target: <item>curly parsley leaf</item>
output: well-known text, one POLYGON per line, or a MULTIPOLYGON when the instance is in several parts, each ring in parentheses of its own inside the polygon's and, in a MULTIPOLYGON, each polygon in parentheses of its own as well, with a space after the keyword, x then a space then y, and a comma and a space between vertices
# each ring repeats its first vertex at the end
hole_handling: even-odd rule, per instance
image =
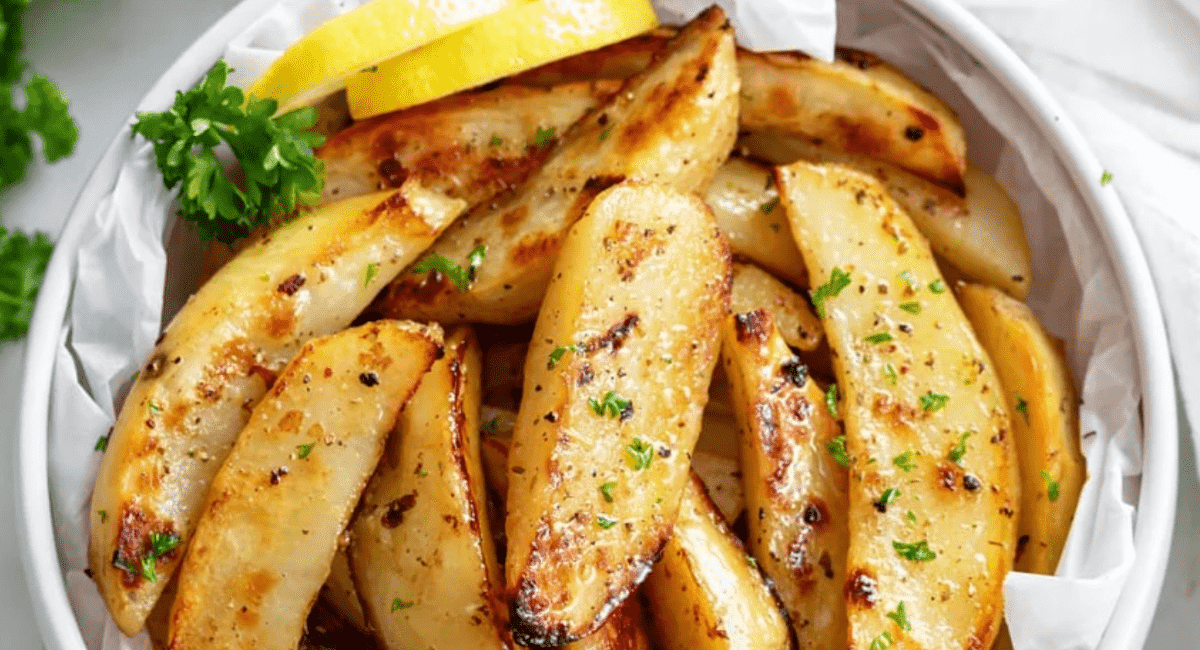
POLYGON ((35 73, 25 87, 26 106, 23 112, 24 123, 27 129, 40 135, 43 142, 43 153, 46 161, 51 163, 70 155, 73 151, 78 138, 78 128, 69 111, 69 103, 55 84, 45 77, 35 73))
POLYGON ((0 342, 17 340, 24 337, 29 327, 35 301, 53 249, 53 244, 44 234, 38 233, 31 237, 19 231, 10 234, 0 225, 0 342))
POLYGON ((641 470, 650 468, 653 457, 653 451, 651 445, 639 438, 635 438, 631 444, 626 447, 626 452, 629 457, 632 466, 634 470, 641 470))
POLYGON ((616 391, 608 391, 600 401, 593 398, 588 400, 589 406, 597 415, 625 419, 632 415, 632 402, 619 396, 616 391))
POLYGON ((165 112, 139 112, 133 130, 153 143, 159 170, 168 189, 182 184, 179 201, 182 217, 194 225, 205 240, 215 239, 228 243, 247 235, 257 227, 269 224, 273 218, 293 212, 300 205, 317 203, 323 186, 323 163, 314 156, 313 148, 325 142, 323 137, 310 131, 317 121, 317 111, 310 106, 276 117, 277 101, 245 96, 240 88, 225 84, 231 68, 221 59, 195 89, 177 93, 173 107, 165 112), (244 183, 236 183, 218 161, 213 150, 222 143, 228 145, 241 165, 244 183))

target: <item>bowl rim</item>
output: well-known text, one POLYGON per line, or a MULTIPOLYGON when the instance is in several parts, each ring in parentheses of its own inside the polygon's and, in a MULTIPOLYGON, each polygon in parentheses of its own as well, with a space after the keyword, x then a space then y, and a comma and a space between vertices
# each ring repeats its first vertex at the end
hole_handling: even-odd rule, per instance
MULTIPOLYGON (((996 78, 1033 121, 1068 171, 1103 239, 1108 257, 1115 267, 1123 301, 1132 310, 1135 346, 1143 383, 1143 470, 1134 535, 1136 561, 1099 646, 1105 650, 1141 647, 1149 631, 1165 574, 1174 522, 1178 474, 1177 404, 1169 351, 1157 293, 1140 243, 1117 194, 1085 179, 1099 179, 1103 169, 1083 137, 1042 83, 1008 46, 965 8, 950 0, 894 0, 900 6, 948 36, 996 78)), ((120 154, 132 124, 127 121, 93 169, 73 206, 46 273, 27 338, 15 468, 18 541, 27 584, 43 642, 50 650, 88 650, 69 600, 57 553, 46 553, 45 549, 57 549, 53 530, 48 477, 48 421, 55 353, 71 292, 73 257, 85 233, 86 217, 111 188, 120 168, 120 154)), ((190 86, 219 58, 229 40, 274 5, 279 0, 243 0, 194 41, 168 68, 139 103, 138 109, 168 106, 178 88, 190 86)))

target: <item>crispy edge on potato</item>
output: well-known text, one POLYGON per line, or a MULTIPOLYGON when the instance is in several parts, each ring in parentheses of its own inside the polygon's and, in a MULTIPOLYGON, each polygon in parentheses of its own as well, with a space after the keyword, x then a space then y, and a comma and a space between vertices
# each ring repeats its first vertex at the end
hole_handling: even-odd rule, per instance
POLYGON ((573 82, 603 79, 627 79, 646 69, 665 50, 670 39, 678 33, 678 28, 661 26, 646 33, 606 46, 549 63, 509 78, 510 83, 546 87, 573 82))
POLYGON ((146 580, 136 568, 151 548, 151 534, 174 534, 187 544, 209 484, 256 404, 305 340, 339 331, 349 325, 385 283, 429 245, 463 208, 462 201, 447 199, 411 183, 394 190, 324 206, 267 233, 219 269, 175 315, 141 369, 121 409, 98 470, 91 505, 89 568, 110 612, 125 635, 136 635, 178 563, 179 555, 157 558, 154 581, 146 580))
POLYGON ((731 249, 735 254, 748 259, 797 286, 808 286, 807 270, 793 239, 775 187, 772 169, 739 157, 731 157, 719 170, 708 188, 704 198, 730 242, 731 249))
POLYGON ((827 63, 797 52, 769 53, 738 52, 739 71, 742 79, 740 126, 747 131, 767 130, 814 140, 843 151, 878 158, 961 193, 966 165, 966 136, 955 114, 942 100, 882 60, 865 52, 839 48, 835 62, 827 63))
POLYGON ((446 356, 435 363, 402 413, 382 459, 370 482, 352 526, 349 553, 352 574, 368 621, 382 648, 508 648, 502 596, 502 575, 492 541, 486 503, 486 484, 480 457, 480 393, 481 353, 471 329, 462 327, 447 335, 446 356))
POLYGON ((443 273, 406 274, 390 286, 374 307, 380 314, 452 322, 520 323, 534 319, 566 233, 600 191, 626 179, 664 184, 689 193, 705 188, 731 149, 736 132, 738 82, 732 28, 721 11, 715 7, 703 13, 680 33, 661 60, 634 78, 609 102, 573 125, 539 171, 513 193, 468 213, 436 243, 430 252, 465 266, 470 252, 483 245, 487 256, 474 274, 474 282, 465 293, 443 273))
POLYGON ((1003 581, 1013 563, 1020 492, 1014 441, 1007 407, 994 367, 939 273, 925 239, 875 178, 843 166, 802 162, 776 169, 780 192, 814 284, 813 293, 834 358, 846 434, 843 458, 849 465, 850 541, 845 592, 849 623, 849 647, 863 649, 879 639, 893 639, 911 649, 989 648, 1000 626, 1003 612, 1003 581))
POLYGON ((591 634, 643 579, 671 534, 719 347, 719 319, 727 310, 731 279, 728 247, 706 206, 697 198, 665 187, 625 182, 601 194, 567 236, 534 331, 525 369, 525 387, 509 459, 509 484, 507 586, 514 638, 523 645, 558 646, 591 634))
POLYGON ((999 184, 988 174, 969 162, 963 180, 966 194, 961 196, 891 164, 865 156, 841 153, 800 138, 791 138, 768 132, 756 132, 743 136, 738 145, 750 154, 778 164, 787 164, 800 160, 843 164, 874 176, 882 182, 893 199, 902 206, 928 240, 934 252, 972 280, 995 286, 1022 300, 1028 294, 1032 280, 1032 260, 1019 207, 999 184))
POLYGON ((749 527, 748 546, 767 576, 771 578, 797 634, 800 649, 835 650, 846 647, 847 621, 843 593, 849 537, 847 473, 826 449, 843 431, 825 405, 824 393, 780 334, 770 309, 736 312, 724 320, 722 332, 722 364, 731 389, 740 430, 742 479, 744 483, 749 527))
POLYGON ((653 619, 653 628, 658 647, 667 650, 781 650, 795 647, 796 638, 776 598, 755 562, 729 528, 708 495, 700 478, 693 474, 684 491, 673 535, 643 587, 653 619))
POLYGON ((820 345, 823 335, 821 322, 805 298, 763 270, 751 264, 735 263, 731 305, 733 313, 745 313, 761 308, 767 309, 772 313, 774 322, 787 344, 802 351, 813 351, 820 345))
POLYGON ((256 408, 213 481, 183 563, 170 619, 169 650, 252 647, 262 649, 293 650, 301 639, 306 617, 326 578, 340 537, 378 460, 397 415, 443 347, 440 327, 381 320, 307 343, 282 372, 268 395, 256 408))
POLYGON ((1024 572, 1053 575, 1070 530, 1079 496, 1087 476, 1086 464, 1080 450, 1078 398, 1066 361, 1062 342, 1052 337, 1044 328, 1028 306, 991 287, 965 284, 955 287, 958 298, 982 345, 994 361, 1011 415, 1021 475, 1021 500, 1015 568, 1024 572))
POLYGON ((593 108, 606 101, 621 86, 617 81, 576 82, 546 89, 507 85, 481 91, 468 91, 434 102, 362 121, 330 138, 315 154, 324 161, 326 179, 322 199, 329 201, 398 186, 411 176, 431 190, 464 200, 472 207, 520 184, 545 161, 552 147, 538 144, 538 133, 561 134, 593 108))

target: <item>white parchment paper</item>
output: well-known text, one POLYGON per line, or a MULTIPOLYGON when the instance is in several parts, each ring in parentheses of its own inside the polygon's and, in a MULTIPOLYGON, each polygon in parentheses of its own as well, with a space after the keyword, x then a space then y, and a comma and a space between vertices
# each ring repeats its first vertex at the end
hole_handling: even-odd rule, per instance
MULTIPOLYGON (((1050 332, 1065 339, 1072 371, 1081 393, 1082 444, 1090 472, 1056 577, 1011 573, 1006 583, 1006 617, 1017 650, 1094 648, 1098 645, 1134 559, 1133 530, 1141 456, 1140 393, 1131 321, 1123 310, 1115 274, 1099 235, 1067 171, 1011 96, 973 60, 925 22, 887 0, 842 0, 834 17, 834 0, 719 0, 734 20, 741 44, 757 49, 801 49, 826 59, 832 54, 835 23, 838 43, 875 52, 937 92, 958 112, 968 133, 971 158, 997 177, 1022 208, 1034 257, 1034 283, 1029 302, 1050 332)), ((193 268, 199 243, 183 227, 167 232, 174 195, 164 190, 149 147, 138 139, 124 144, 125 163, 110 195, 96 208, 90 233, 75 259, 75 284, 56 359, 50 422, 50 485, 58 553, 83 635, 93 650, 147 650, 147 635, 128 640, 116 630, 92 582, 85 575, 89 500, 99 455, 92 450, 96 439, 109 431, 124 386, 151 349, 162 324, 195 286, 193 268)), ((226 57, 238 70, 235 82, 246 86, 290 43, 324 20, 357 6, 362 0, 282 0, 229 44, 226 57)), ((704 8, 707 0, 660 0, 655 4, 664 20, 682 21, 704 8)))

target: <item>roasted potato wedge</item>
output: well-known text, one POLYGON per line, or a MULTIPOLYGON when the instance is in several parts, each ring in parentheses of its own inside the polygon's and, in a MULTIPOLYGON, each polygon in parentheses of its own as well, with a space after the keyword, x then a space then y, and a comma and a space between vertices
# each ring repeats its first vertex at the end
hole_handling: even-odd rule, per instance
POLYGON ((1014 440, 1003 392, 990 361, 936 267, 927 243, 910 219, 874 177, 843 166, 802 162, 777 169, 777 179, 797 243, 809 268, 814 296, 834 357, 846 433, 844 459, 849 465, 850 540, 846 587, 850 648, 867 648, 878 639, 892 638, 908 649, 990 648, 999 628, 1003 610, 1003 581, 1014 559, 1019 491, 1014 440))
POLYGON ((348 555, 345 548, 339 548, 335 554, 330 569, 330 573, 320 593, 331 609, 336 613, 346 622, 361 632, 370 633, 357 591, 353 581, 348 555))
POLYGON ((654 568, 644 586, 658 646, 664 650, 777 650, 795 647, 795 637, 771 590, 754 562, 730 530, 709 498, 699 477, 693 475, 685 489, 672 537, 663 550, 662 559, 654 568))
POLYGON ((760 309, 726 317, 722 331, 722 366, 730 383, 741 433, 741 467, 748 513, 749 548, 773 583, 797 633, 799 648, 827 650, 846 648, 846 610, 843 594, 849 533, 847 473, 826 449, 841 433, 841 427, 824 403, 824 394, 782 337, 770 310, 760 309))
POLYGON ((114 565, 138 561, 151 547, 151 533, 176 534, 186 545, 208 486, 249 416, 250 408, 266 393, 276 374, 309 338, 339 331, 351 323, 383 285, 420 252, 463 210, 463 201, 444 198, 410 183, 396 190, 331 204, 274 230, 224 265, 172 319, 133 385, 116 422, 98 471, 92 499, 89 568, 115 620, 125 634, 135 636, 177 565, 178 556, 160 558, 155 569, 157 580, 150 581, 114 565))
POLYGON ((538 172, 509 196, 471 212, 434 245, 432 252, 464 265, 471 251, 486 246, 486 258, 475 273, 473 285, 464 293, 442 273, 408 274, 392 284, 374 307, 379 313, 450 322, 467 320, 494 323, 526 323, 535 317, 566 232, 600 191, 624 179, 661 183, 689 193, 705 188, 731 149, 736 130, 738 84, 732 29, 721 10, 713 7, 683 30, 660 62, 630 80, 621 93, 572 127, 538 172))
POLYGON ((965 196, 961 196, 893 165, 864 156, 846 154, 813 144, 809 141, 760 132, 744 136, 739 144, 753 155, 782 165, 802 160, 843 164, 874 176, 883 184, 893 199, 902 206, 928 240, 934 252, 973 280, 1001 288, 1012 296, 1022 299, 1028 294, 1032 279, 1032 260, 1019 208, 992 177, 969 162, 964 177, 965 196))
POLYGON ((967 163, 965 134, 955 114, 943 101, 877 57, 861 51, 839 48, 834 63, 825 63, 800 53, 756 53, 739 50, 738 61, 742 84, 740 126, 747 131, 768 131, 816 140, 838 150, 878 158, 962 194, 967 163))
POLYGON ((697 449, 692 456, 692 471, 702 480, 713 503, 726 522, 735 522, 745 509, 744 491, 741 480, 742 473, 737 459, 713 454, 697 449))
POLYGON ((729 240, 732 252, 760 265, 797 286, 807 286, 807 271, 792 237, 773 182, 773 173, 771 169, 738 157, 732 157, 720 168, 705 195, 705 201, 713 211, 719 225, 729 240))
POLYGON ((509 460, 507 585, 514 637, 521 645, 558 646, 589 635, 641 583, 670 534, 696 441, 718 348, 719 319, 727 310, 731 278, 728 247, 707 208, 698 198, 661 186, 625 182, 600 194, 566 237, 534 331, 525 371, 525 387, 509 460))
POLYGON ((972 324, 981 344, 994 361, 1011 415, 1021 474, 1021 500, 1015 568, 1019 571, 1049 575, 1054 575, 1071 526, 1079 496, 1087 476, 1086 464, 1080 450, 1078 399, 1066 361, 1063 345, 1046 331, 1028 306, 991 287, 966 284, 955 289, 964 312, 972 324))
POLYGON ((414 178, 425 187, 476 206, 496 194, 517 186, 544 162, 552 148, 537 145, 539 132, 562 133, 589 111, 605 101, 620 87, 619 81, 579 82, 546 89, 507 85, 483 91, 461 93, 445 99, 363 121, 333 136, 316 153, 325 163, 324 201, 338 200, 399 185, 407 178, 414 178))
POLYGON ((471 330, 461 327, 447 336, 446 356, 434 364, 400 417, 386 453, 370 483, 351 528, 350 565, 368 622, 384 648, 508 648, 502 597, 502 574, 492 541, 486 506, 486 485, 480 458, 479 418, 481 354, 471 330))
POLYGON ((821 323, 806 299, 761 269, 751 264, 735 263, 731 306, 733 313, 745 313, 762 308, 770 311, 774 322, 787 344, 803 351, 816 350, 822 339, 821 323))
POLYGON ((562 650, 652 650, 653 646, 647 632, 642 607, 637 598, 628 598, 621 604, 598 630, 585 638, 562 647, 562 650))
MULTIPOLYGON (((178 589, 171 612, 169 647, 173 650, 252 647, 262 649, 294 650, 301 639, 307 614, 328 574, 341 535, 379 458, 397 415, 437 356, 443 352, 440 328, 393 321, 378 321, 307 343, 282 372, 270 392, 254 410, 247 425, 214 478, 180 571, 178 589)), ((166 544, 160 536, 151 541, 156 552, 166 544)))
POLYGON ((665 50, 670 39, 679 32, 675 27, 661 26, 646 33, 600 48, 551 62, 509 78, 510 83, 544 87, 548 87, 565 83, 605 79, 616 80, 627 79, 644 70, 665 50))

